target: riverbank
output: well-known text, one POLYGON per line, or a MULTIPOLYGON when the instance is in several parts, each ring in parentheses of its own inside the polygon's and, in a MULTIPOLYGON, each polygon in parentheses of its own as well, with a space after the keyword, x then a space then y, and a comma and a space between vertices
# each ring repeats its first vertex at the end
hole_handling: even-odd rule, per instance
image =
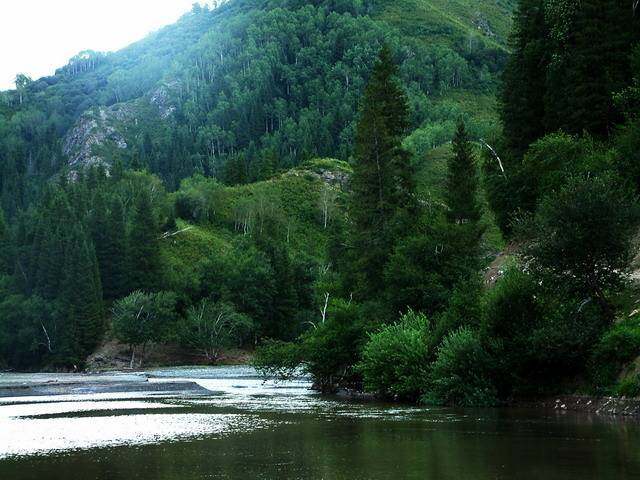
POLYGON ((599 415, 612 416, 616 415, 623 416, 631 416, 640 418, 640 398, 610 397, 602 397, 578 395, 563 395, 550 398, 533 401, 517 401, 512 406, 550 409, 558 411, 576 412, 580 412, 599 415))
POLYGON ((194 381, 175 380, 167 381, 155 379, 151 376, 143 373, 136 374, 115 372, 108 374, 66 374, 62 373, 50 374, 46 373, 34 374, 18 374, 0 375, 0 398, 17 397, 30 397, 105 394, 135 393, 198 395, 211 393, 194 381))
MULTIPOLYGON (((85 372, 101 372, 117 370, 127 371, 158 367, 167 367, 189 365, 204 366, 213 364, 203 355, 177 345, 159 344, 150 344, 146 349, 142 366, 137 358, 133 368, 131 368, 131 352, 129 346, 114 340, 108 340, 99 346, 96 350, 86 361, 85 372)), ((223 351, 215 365, 249 365, 253 354, 248 350, 236 349, 228 349, 223 351)))

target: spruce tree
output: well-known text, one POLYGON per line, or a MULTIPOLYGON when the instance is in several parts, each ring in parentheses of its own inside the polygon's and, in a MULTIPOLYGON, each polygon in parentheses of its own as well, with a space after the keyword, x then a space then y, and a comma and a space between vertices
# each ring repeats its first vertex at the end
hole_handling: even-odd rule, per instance
POLYGON ((103 316, 102 293, 94 247, 89 236, 85 232, 81 225, 75 225, 71 229, 65 250, 64 276, 61 291, 59 298, 65 311, 75 322, 74 328, 76 337, 74 343, 77 347, 77 357, 83 358, 90 354, 100 340, 103 329, 103 316))
POLYGON ((117 198, 114 198, 111 203, 107 219, 107 224, 106 231, 102 253, 104 257, 100 262, 100 270, 104 295, 105 300, 113 300, 125 296, 129 291, 129 283, 127 265, 127 243, 124 213, 121 201, 117 198))
POLYGON ((6 223, 3 209, 0 206, 0 275, 5 273, 9 273, 10 269, 11 257, 12 251, 12 247, 9 236, 9 231, 7 223, 6 223))
POLYGON ((545 109, 544 102, 546 87, 546 68, 549 62, 547 31, 545 20, 544 0, 521 0, 515 15, 513 32, 510 41, 513 52, 504 70, 500 95, 501 107, 500 113, 507 145, 516 156, 521 156, 532 142, 544 134, 545 109))
POLYGON ((396 80, 397 69, 390 50, 386 45, 381 51, 370 80, 365 90, 359 123, 357 127, 354 171, 351 182, 352 192, 349 207, 349 213, 352 224, 351 240, 354 256, 352 268, 355 275, 357 293, 364 298, 371 298, 383 290, 383 270, 397 240, 405 234, 416 210, 413 175, 408 152, 402 148, 401 141, 408 127, 409 110, 405 93, 396 80))
POLYGON ((477 199, 478 187, 478 177, 472 147, 468 137, 464 122, 460 119, 453 141, 453 154, 448 164, 448 173, 446 185, 446 201, 449 208, 448 217, 451 222, 458 224, 477 222, 480 217, 480 210, 477 199))
POLYGON ((151 291, 157 289, 160 272, 160 256, 159 231, 148 192, 142 190, 137 198, 128 239, 129 252, 129 290, 136 290, 151 291))
POLYGON ((90 219, 91 234, 95 248, 96 255, 102 282, 104 286, 104 280, 103 273, 105 262, 108 262, 108 253, 106 252, 108 233, 107 208, 103 194, 99 192, 95 195, 92 207, 90 219))
POLYGON ((633 14, 631 5, 617 0, 572 0, 558 4, 549 1, 547 15, 552 43, 550 49, 553 59, 547 73, 546 117, 545 122, 547 131, 563 130, 568 133, 579 134, 586 132, 597 137, 607 137, 615 125, 621 121, 621 114, 615 108, 613 96, 627 85, 631 76, 630 57, 633 46, 637 44, 639 32, 637 26, 638 16, 633 14))

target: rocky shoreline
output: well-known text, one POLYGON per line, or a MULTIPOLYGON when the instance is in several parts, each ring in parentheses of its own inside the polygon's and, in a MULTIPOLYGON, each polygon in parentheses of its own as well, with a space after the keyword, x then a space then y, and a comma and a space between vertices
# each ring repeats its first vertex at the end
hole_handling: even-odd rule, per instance
POLYGON ((533 408, 543 408, 557 411, 576 412, 580 412, 598 415, 613 416, 617 416, 640 417, 640 398, 610 397, 602 397, 579 395, 564 395, 536 401, 521 401, 515 402, 513 406, 533 408))

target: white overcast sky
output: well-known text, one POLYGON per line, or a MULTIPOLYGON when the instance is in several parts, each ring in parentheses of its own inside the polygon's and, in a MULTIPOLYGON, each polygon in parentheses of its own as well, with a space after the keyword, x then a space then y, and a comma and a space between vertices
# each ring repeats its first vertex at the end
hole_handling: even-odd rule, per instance
POLYGON ((196 0, 0 0, 0 91, 12 88, 16 73, 24 73, 35 79, 54 73, 55 69, 65 65, 70 58, 82 50, 111 51, 117 50, 174 21, 189 10, 196 0))

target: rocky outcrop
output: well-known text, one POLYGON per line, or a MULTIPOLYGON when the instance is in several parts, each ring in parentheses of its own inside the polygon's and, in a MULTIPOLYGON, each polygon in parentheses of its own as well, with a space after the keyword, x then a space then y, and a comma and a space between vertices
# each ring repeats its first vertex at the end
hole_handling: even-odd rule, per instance
POLYGON ((494 31, 493 31, 489 22, 481 12, 476 12, 473 19, 473 23, 479 31, 481 31, 485 36, 490 37, 495 37, 496 35, 494 31))
POLYGON ((73 128, 68 132, 63 141, 63 152, 67 158, 67 163, 72 172, 96 165, 104 165, 107 169, 111 166, 109 161, 104 155, 106 147, 126 150, 128 146, 125 133, 128 127, 137 123, 142 112, 148 112, 149 108, 143 108, 144 104, 154 107, 152 115, 157 114, 156 121, 164 121, 172 117, 176 109, 175 105, 172 100, 172 92, 179 85, 175 82, 161 85, 143 98, 107 107, 99 107, 89 110, 80 116, 73 128))
POLYGON ((351 168, 346 162, 333 159, 315 159, 305 163, 298 167, 288 171, 285 175, 303 176, 315 178, 330 186, 345 191, 347 191, 352 172, 351 168))
POLYGON ((108 168, 109 164, 99 152, 100 148, 109 144, 121 149, 126 149, 128 145, 122 132, 122 124, 132 120, 133 116, 132 108, 127 103, 110 107, 100 107, 85 112, 78 120, 75 125, 66 135, 63 142, 63 152, 67 157, 67 163, 72 171, 77 171, 83 168, 96 165, 103 165, 108 168))
POLYGON ((172 100, 171 92, 179 85, 176 81, 171 83, 163 84, 150 93, 149 98, 149 103, 157 108, 160 118, 164 120, 172 116, 176 110, 176 107, 172 100))
POLYGON ((561 411, 575 411, 603 415, 612 415, 635 416, 640 415, 640 399, 635 398, 615 397, 596 397, 572 395, 558 397, 541 402, 543 407, 561 411))

